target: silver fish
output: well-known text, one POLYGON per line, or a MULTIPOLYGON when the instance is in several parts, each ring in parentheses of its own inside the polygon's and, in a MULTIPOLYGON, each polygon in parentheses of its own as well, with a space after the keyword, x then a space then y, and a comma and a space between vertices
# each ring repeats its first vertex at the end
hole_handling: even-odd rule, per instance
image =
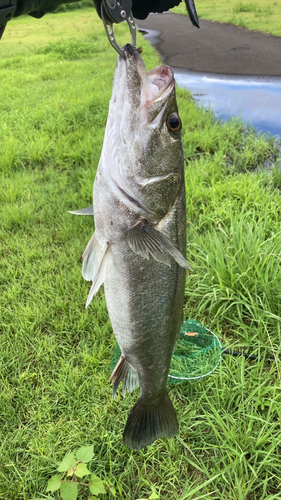
POLYGON ((102 152, 94 184, 94 209, 95 231, 85 250, 82 273, 85 279, 93 282, 86 305, 90 303, 102 283, 104 283, 106 302, 114 333, 122 352, 120 359, 112 374, 114 396, 121 380, 123 384, 123 394, 140 386, 140 396, 128 417, 123 436, 124 443, 130 448, 139 449, 150 444, 157 438, 171 437, 178 432, 178 422, 172 403, 168 395, 166 385, 171 357, 181 328, 186 268, 191 268, 184 257, 186 248, 186 215, 183 154, 181 142, 181 125, 176 102, 174 74, 169 66, 159 66, 147 73, 144 63, 137 49, 128 44, 123 49, 126 58, 118 56, 102 152))

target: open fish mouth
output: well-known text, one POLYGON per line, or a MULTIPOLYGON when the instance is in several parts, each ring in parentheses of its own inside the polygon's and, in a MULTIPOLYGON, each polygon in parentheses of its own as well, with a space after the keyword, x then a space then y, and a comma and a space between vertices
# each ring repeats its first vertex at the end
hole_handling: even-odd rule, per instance
POLYGON ((152 102, 154 102, 161 97, 161 98, 165 98, 173 89, 175 85, 174 74, 172 69, 168 66, 158 66, 147 73, 147 75, 149 84, 149 88, 152 95, 149 100, 152 102))
MULTIPOLYGON (((112 143, 111 150, 116 144, 135 143, 137 136, 142 135, 142 141, 144 144, 144 135, 148 138, 152 130, 160 130, 161 126, 166 122, 166 115, 171 103, 175 102, 175 82, 173 70, 168 66, 160 65, 147 72, 144 61, 136 48, 130 44, 123 46, 124 57, 118 56, 114 78, 114 83, 106 130, 106 141, 110 140, 112 143), (107 139, 110 134, 111 138, 107 139)), ((171 113, 177 110, 171 109, 171 113)))
MULTIPOLYGON (((139 77, 141 88, 142 98, 142 102, 149 105, 160 99, 165 99, 174 88, 175 84, 174 73, 171 67, 162 65, 160 65, 153 69, 147 72, 143 59, 136 48, 129 44, 122 47, 125 55, 125 61, 127 69, 127 73, 129 74, 135 71, 139 77)), ((127 80, 127 85, 130 86, 130 81, 127 80)))

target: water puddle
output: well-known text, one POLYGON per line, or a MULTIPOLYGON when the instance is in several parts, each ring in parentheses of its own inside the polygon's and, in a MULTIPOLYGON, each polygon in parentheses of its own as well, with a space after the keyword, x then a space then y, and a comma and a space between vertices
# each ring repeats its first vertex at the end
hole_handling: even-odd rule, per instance
MULTIPOLYGON (((223 120, 227 120, 235 116, 241 117, 245 124, 251 124, 263 133, 281 136, 281 77, 268 77, 234 76, 205 73, 198 73, 173 67, 177 84, 188 89, 199 104, 205 107, 211 108, 217 117, 223 120)), ((147 30, 144 35, 153 46, 158 44, 160 32, 152 30, 147 30)))
POLYGON ((227 120, 234 116, 240 116, 243 121, 247 124, 251 124, 263 133, 270 133, 273 135, 281 135, 281 78, 267 77, 243 77, 196 73, 174 68, 176 81, 179 86, 189 89, 196 100, 205 107, 209 107, 213 110, 215 114, 223 120, 227 120))

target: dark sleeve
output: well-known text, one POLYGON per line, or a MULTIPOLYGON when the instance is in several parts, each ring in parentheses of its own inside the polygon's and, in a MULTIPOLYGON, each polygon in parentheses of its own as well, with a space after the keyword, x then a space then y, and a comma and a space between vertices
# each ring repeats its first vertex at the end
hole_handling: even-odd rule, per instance
POLYGON ((138 19, 145 19, 151 12, 156 13, 161 13, 170 9, 180 4, 181 0, 132 0, 132 12, 134 17, 138 19))

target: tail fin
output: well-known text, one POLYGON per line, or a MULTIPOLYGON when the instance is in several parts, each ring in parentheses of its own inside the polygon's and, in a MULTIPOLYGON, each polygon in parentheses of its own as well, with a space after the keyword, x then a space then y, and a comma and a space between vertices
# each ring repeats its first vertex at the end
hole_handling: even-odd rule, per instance
POLYGON ((123 435, 123 441, 126 446, 132 449, 138 450, 153 443, 158 438, 173 437, 178 431, 178 424, 175 411, 171 401, 167 393, 166 392, 157 405, 148 405, 144 403, 141 396, 133 408, 128 418, 123 435))

